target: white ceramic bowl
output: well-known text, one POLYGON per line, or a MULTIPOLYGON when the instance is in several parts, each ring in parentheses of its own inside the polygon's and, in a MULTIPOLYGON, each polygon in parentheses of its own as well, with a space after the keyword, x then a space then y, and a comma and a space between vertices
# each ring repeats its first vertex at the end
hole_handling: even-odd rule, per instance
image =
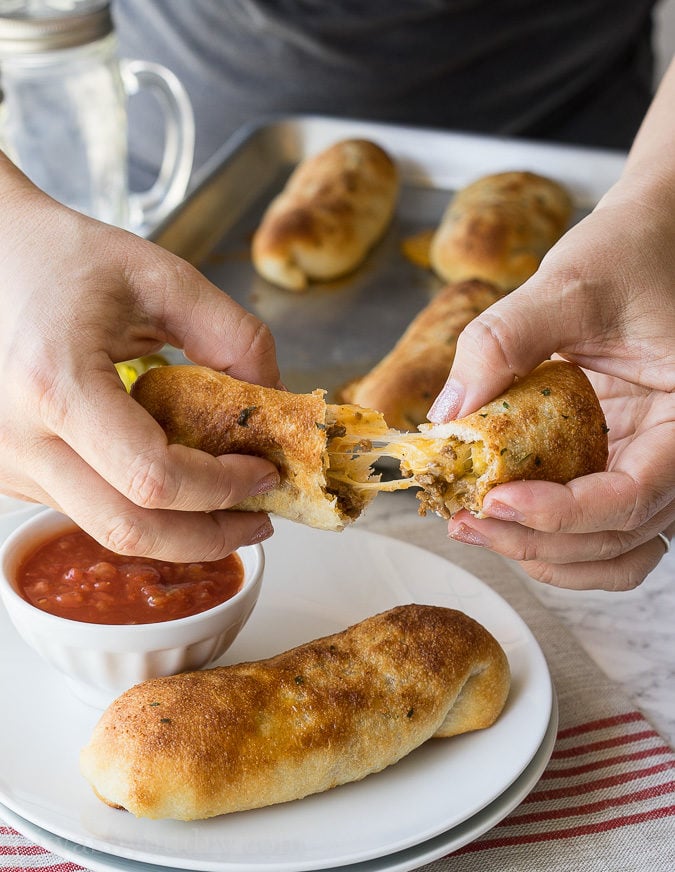
POLYGON ((71 519, 50 509, 35 515, 10 534, 0 549, 0 597, 19 635, 66 678, 68 685, 80 699, 98 708, 104 708, 118 695, 133 685, 146 679, 200 668, 212 663, 226 651, 245 624, 258 599, 264 570, 264 552, 260 545, 241 547, 238 552, 244 567, 244 581, 240 590, 229 600, 196 615, 152 624, 126 625, 95 624, 61 618, 34 607, 19 594, 16 587, 16 573, 23 559, 41 542, 76 528, 71 519))

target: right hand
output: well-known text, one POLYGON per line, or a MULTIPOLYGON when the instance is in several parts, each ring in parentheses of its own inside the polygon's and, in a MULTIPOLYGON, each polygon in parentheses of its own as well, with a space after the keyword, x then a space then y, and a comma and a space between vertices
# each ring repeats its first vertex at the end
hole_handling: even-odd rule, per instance
POLYGON ((489 517, 480 521, 462 512, 449 521, 449 535, 462 541, 483 545, 519 561, 532 577, 561 587, 624 590, 639 585, 665 554, 662 534, 669 539, 675 532, 675 406, 675 250, 673 246, 673 217, 675 213, 675 156, 672 145, 675 134, 675 60, 665 74, 629 154, 622 175, 590 215, 573 228, 548 253, 534 277, 476 319, 462 335, 448 383, 429 415, 436 422, 467 414, 504 390, 516 375, 523 375, 555 351, 587 369, 608 419, 610 455, 607 471, 560 485, 548 482, 512 482, 492 489, 482 507, 489 517))
POLYGON ((650 190, 640 177, 630 177, 610 191, 593 213, 570 230, 548 253, 534 277, 476 318, 460 337, 450 378, 429 416, 435 423, 466 415, 486 403, 555 352, 586 368, 603 407, 609 428, 610 459, 607 472, 585 476, 563 485, 540 481, 513 482, 495 487, 486 497, 483 509, 488 518, 479 520, 462 511, 449 521, 449 536, 468 543, 485 546, 520 563, 530 576, 558 587, 628 589, 640 583, 664 555, 664 544, 656 535, 675 533, 675 345, 675 252, 672 239, 672 210, 661 194, 669 188, 660 184, 650 190))
POLYGON ((113 363, 149 354, 168 343, 184 350, 189 359, 245 380, 271 386, 280 386, 273 339, 267 327, 203 277, 195 268, 151 243, 73 212, 40 192, 0 152, 0 191, 3 197, 0 224, 0 362, 4 385, 0 400, 0 490, 12 496, 42 503, 64 512, 101 543, 119 553, 186 562, 220 558, 241 545, 266 539, 273 531, 265 513, 222 512, 248 495, 271 489, 279 482, 276 467, 260 457, 231 455, 217 458, 179 445, 169 445, 161 428, 126 392, 113 363))

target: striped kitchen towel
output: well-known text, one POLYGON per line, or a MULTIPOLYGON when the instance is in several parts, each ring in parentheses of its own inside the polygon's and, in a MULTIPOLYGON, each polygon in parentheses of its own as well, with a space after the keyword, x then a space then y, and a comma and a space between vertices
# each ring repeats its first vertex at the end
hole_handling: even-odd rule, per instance
POLYGON ((561 728, 550 762, 539 782, 517 809, 482 837, 460 849, 444 862, 429 864, 442 872, 482 872, 487 869, 544 871, 593 869, 623 872, 675 869, 675 754, 639 712, 627 711, 616 715, 561 728))

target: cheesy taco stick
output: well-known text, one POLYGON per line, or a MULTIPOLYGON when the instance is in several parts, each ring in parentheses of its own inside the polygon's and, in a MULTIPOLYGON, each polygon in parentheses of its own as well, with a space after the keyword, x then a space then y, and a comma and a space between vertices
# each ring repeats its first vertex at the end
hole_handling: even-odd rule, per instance
POLYGON ((132 387, 132 395, 162 426, 169 440, 218 455, 229 453, 252 454, 270 459, 280 471, 280 486, 273 491, 246 499, 233 508, 240 510, 263 510, 321 529, 340 530, 356 519, 379 491, 418 487, 422 513, 429 509, 446 518, 463 507, 480 516, 484 495, 497 484, 520 479, 543 479, 563 483, 579 476, 603 470, 607 460, 607 433, 604 416, 591 384, 581 369, 563 361, 544 363, 500 397, 466 418, 441 425, 422 424, 417 431, 405 433, 389 428, 380 412, 350 404, 326 404, 321 389, 309 394, 295 394, 238 381, 225 374, 196 366, 157 367, 142 375, 132 387), (404 478, 383 483, 371 468, 380 457, 398 458, 404 478))
POLYGON ((186 365, 162 367, 148 371, 133 384, 131 394, 162 426, 169 441, 205 451, 215 456, 234 453, 249 454, 264 457, 276 465, 280 473, 280 486, 273 491, 243 500, 234 508, 244 511, 262 510, 321 529, 340 530, 353 521, 376 495, 376 490, 351 487, 349 475, 340 481, 340 461, 360 469, 349 474, 362 483, 373 481, 369 461, 355 461, 351 449, 341 458, 336 455, 333 461, 328 449, 336 436, 362 431, 385 439, 388 427, 379 413, 346 405, 332 406, 325 403, 323 389, 309 394, 298 394, 247 383, 204 367, 186 365))
POLYGON ((407 605, 373 616, 339 633, 310 642, 269 659, 146 681, 125 692, 104 712, 80 758, 81 771, 103 801, 142 817, 193 820, 289 801, 361 779, 398 761, 432 736, 447 737, 491 726, 501 712, 509 691, 510 678, 507 658, 497 641, 481 625, 463 613, 439 606, 407 605))
POLYGON ((419 427, 421 439, 402 443, 398 451, 403 472, 410 475, 421 489, 417 495, 421 503, 420 512, 432 511, 447 519, 464 507, 481 518, 484 497, 495 485, 518 480, 543 480, 560 483, 605 469, 608 456, 607 428, 601 407, 591 384, 581 368, 562 361, 550 361, 542 364, 499 397, 466 417, 441 425, 424 424, 419 427))
POLYGON ((252 249, 253 263, 259 274, 271 282, 292 291, 303 291, 311 281, 334 279, 354 270, 384 233, 392 218, 399 188, 397 168, 387 153, 372 141, 354 139, 341 141, 301 162, 291 176, 283 190, 269 205, 253 238, 252 249))
POLYGON ((447 282, 478 278, 493 283, 506 292, 520 285, 535 272, 544 256, 567 228, 572 212, 571 198, 563 187, 551 179, 529 172, 506 172, 482 177, 458 192, 451 201, 432 240, 430 258, 433 271, 447 282))

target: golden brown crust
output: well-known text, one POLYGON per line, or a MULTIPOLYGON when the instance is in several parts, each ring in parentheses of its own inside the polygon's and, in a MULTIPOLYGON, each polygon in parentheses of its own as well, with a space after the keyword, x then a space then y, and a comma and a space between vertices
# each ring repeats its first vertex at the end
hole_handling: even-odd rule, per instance
POLYGON ((437 606, 407 605, 373 616, 339 633, 305 644, 270 659, 147 681, 126 692, 105 711, 81 757, 81 770, 99 795, 139 816, 196 819, 292 800, 361 778, 392 764, 434 735, 449 736, 490 726, 501 713, 509 691, 509 664, 499 644, 482 626, 461 612, 437 606))
POLYGON ((573 205, 567 191, 554 180, 529 172, 505 172, 480 178, 457 193, 450 203, 432 240, 430 257, 433 270, 447 282, 479 277, 508 291, 520 285, 535 272, 545 254, 567 229, 573 205))
POLYGON ((418 433, 401 433, 388 427, 379 411, 355 405, 326 405, 321 390, 302 395, 249 384, 199 366, 162 367, 150 370, 136 381, 131 393, 164 428, 169 442, 176 442, 214 454, 239 453, 266 457, 280 469, 280 485, 271 492, 243 500, 232 508, 239 510, 264 510, 310 526, 339 531, 358 517, 378 491, 420 486, 421 513, 431 510, 447 518, 464 507, 481 518, 484 497, 492 487, 508 481, 541 479, 561 483, 605 469, 608 455, 607 428, 601 406, 589 380, 580 368, 564 361, 546 362, 516 383, 501 396, 469 416, 442 425, 420 424, 418 433), (382 482, 372 475, 371 463, 385 456, 400 459, 404 480, 382 482))
POLYGON ((241 501, 233 508, 246 511, 265 511, 322 529, 339 530, 352 521, 374 494, 341 494, 340 500, 327 490, 326 471, 326 404, 321 389, 309 394, 297 394, 243 382, 204 367, 188 365, 155 368, 142 375, 132 386, 132 395, 162 426, 170 443, 178 443, 205 451, 215 456, 238 453, 264 457, 274 463, 280 472, 281 482, 276 490, 241 501), (353 496, 348 506, 346 499, 353 496))
POLYGON ((503 291, 481 280, 468 280, 452 284, 442 289, 414 319, 393 348, 368 374, 345 387, 340 394, 339 400, 379 410, 389 426, 403 431, 414 429, 426 420, 428 410, 444 384, 454 360, 457 338, 470 321, 500 298, 503 291))
POLYGON ((252 255, 255 268, 266 279, 289 290, 302 291, 310 281, 334 279, 355 269, 382 235, 392 218, 398 192, 398 174, 395 164, 384 150, 368 140, 344 140, 300 163, 279 195, 270 204, 253 239, 252 255))
POLYGON ((608 454, 608 442, 605 418, 594 390, 583 370, 565 361, 547 361, 517 382, 506 392, 474 413, 450 423, 422 428, 427 437, 476 446, 476 457, 484 466, 484 471, 476 476, 476 467, 463 479, 450 479, 429 469, 417 479, 423 489, 418 495, 424 511, 427 507, 446 518, 463 507, 481 518, 484 497, 495 485, 516 480, 543 480, 559 483, 606 469, 608 454))

